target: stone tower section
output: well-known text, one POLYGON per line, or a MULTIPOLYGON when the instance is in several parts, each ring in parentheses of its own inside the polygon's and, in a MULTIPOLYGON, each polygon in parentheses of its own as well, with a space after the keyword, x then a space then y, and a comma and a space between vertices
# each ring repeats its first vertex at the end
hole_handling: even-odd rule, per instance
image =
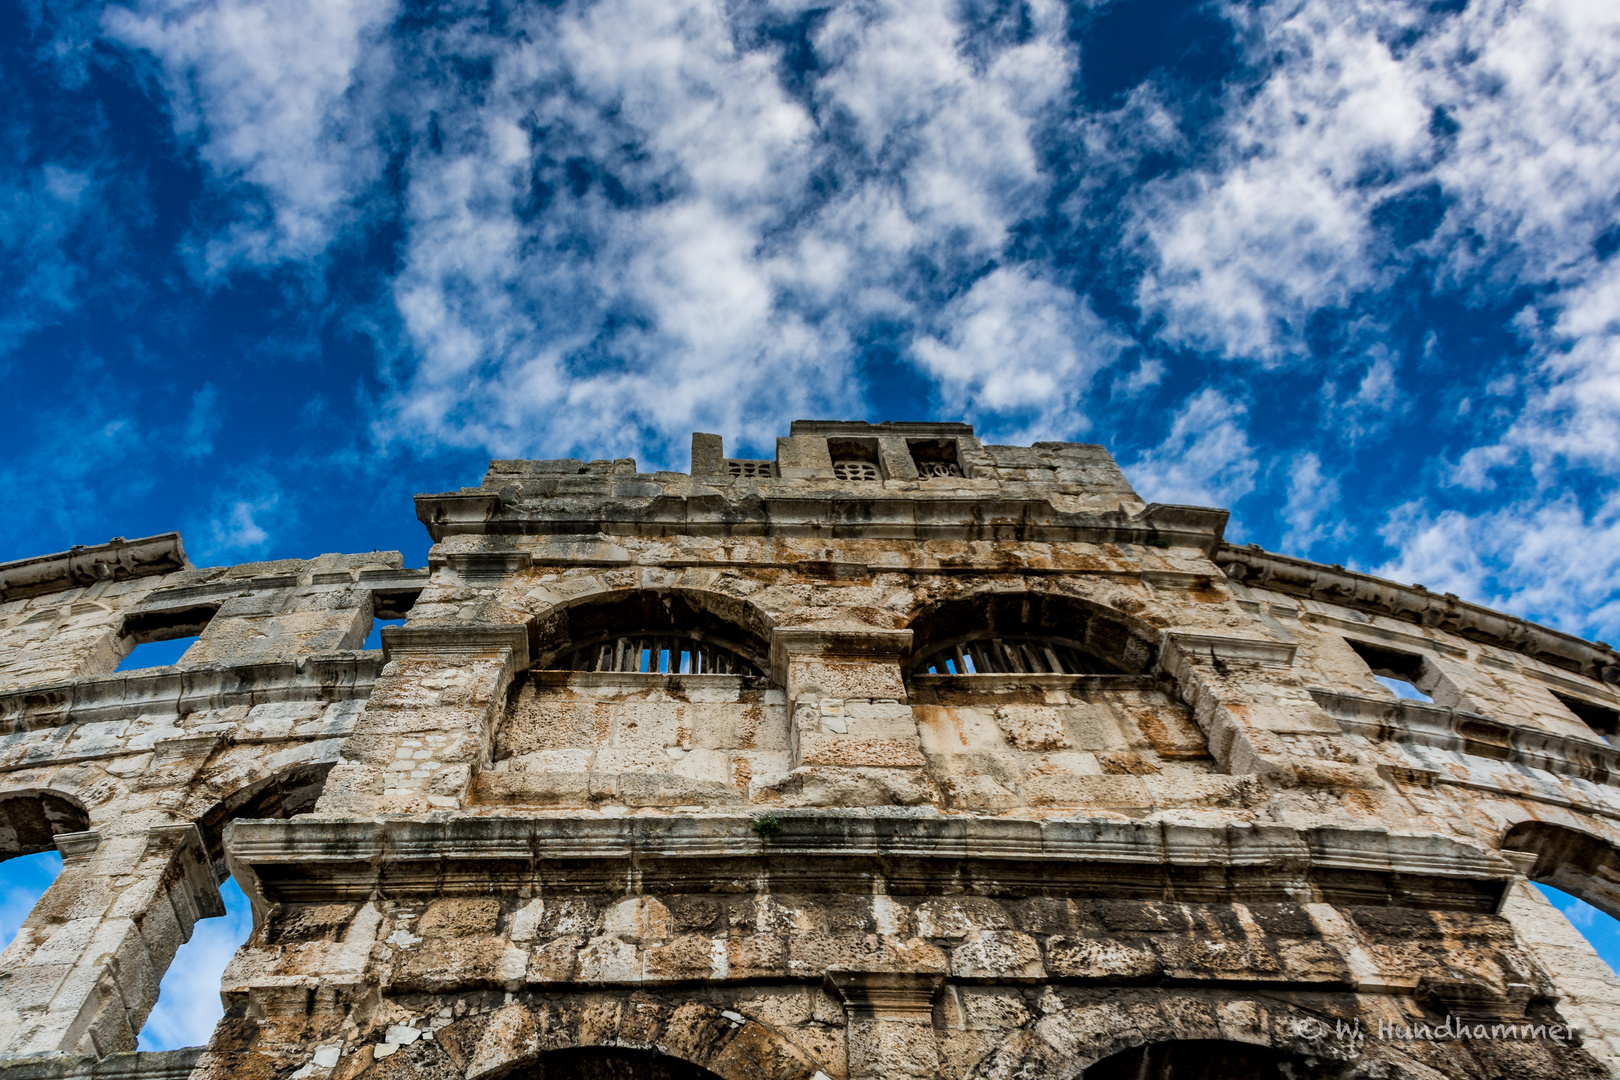
POLYGON ((426 571, 385 553, 195 569, 174 534, 0 564, 0 854, 60 849, 65 868, 0 959, 0 1048, 9 1080, 164 1076, 165 1080, 607 1080, 1074 1080, 1599 1078, 1620 1066, 1620 982, 1528 881, 1546 881, 1620 916, 1620 661, 1611 649, 1415 587, 1223 542, 1224 510, 1143 503, 1101 446, 984 446, 966 424, 796 422, 768 460, 727 458, 719 436, 694 435, 691 473, 638 473, 634 461, 494 461, 480 486, 416 498, 434 542, 426 571), (225 1015, 207 1048, 132 1054, 164 971, 198 919, 217 914, 227 874, 251 897, 255 928, 224 974, 225 1015), (174 667, 113 672, 136 643, 197 634, 174 667), (405 619, 362 650, 376 618, 405 619))

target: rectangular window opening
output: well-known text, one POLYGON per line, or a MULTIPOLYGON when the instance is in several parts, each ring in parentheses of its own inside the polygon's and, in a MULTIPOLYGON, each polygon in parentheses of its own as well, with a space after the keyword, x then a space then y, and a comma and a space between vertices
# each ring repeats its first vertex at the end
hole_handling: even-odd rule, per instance
POLYGON ((381 632, 384 627, 403 626, 407 620, 402 616, 393 618, 374 617, 372 628, 364 642, 362 648, 367 650, 382 649, 381 632))
POLYGON ((1420 688, 1426 681, 1426 659, 1422 656, 1346 638, 1346 642, 1369 667, 1375 680, 1401 699, 1432 703, 1433 698, 1420 688))
POLYGON ((183 655, 199 638, 195 635, 185 637, 141 643, 134 646, 117 665, 114 672, 123 672, 178 664, 183 655))
POLYGON ((959 460, 956 439, 913 439, 906 442, 920 478, 925 480, 942 477, 961 477, 965 475, 959 460))
POLYGON ((402 621, 414 606, 421 594, 421 589, 388 590, 374 589, 372 593, 374 614, 378 619, 386 621, 402 621))
POLYGON ((883 479, 877 440, 873 438, 840 438, 827 440, 835 478, 842 480, 865 482, 875 482, 883 479))
POLYGON ((121 643, 127 651, 114 671, 126 671, 178 664, 183 655, 197 639, 218 610, 218 605, 198 605, 189 607, 133 613, 125 618, 121 630, 121 643))
POLYGON ((1398 699, 1418 701, 1431 704, 1433 700, 1429 695, 1425 694, 1410 682, 1392 677, 1374 674, 1375 680, 1395 694, 1398 699))
POLYGON ((1572 713, 1595 732, 1607 739, 1613 740, 1620 731, 1620 710, 1554 692, 1554 696, 1572 713))

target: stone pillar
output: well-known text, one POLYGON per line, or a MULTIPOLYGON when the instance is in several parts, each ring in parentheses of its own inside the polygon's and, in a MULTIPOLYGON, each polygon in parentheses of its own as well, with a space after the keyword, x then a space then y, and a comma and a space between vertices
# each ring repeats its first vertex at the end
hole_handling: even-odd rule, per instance
POLYGON ((849 630, 786 628, 775 631, 772 638, 772 674, 787 696, 793 769, 809 803, 816 803, 815 789, 822 789, 831 801, 845 803, 854 791, 881 804, 918 804, 929 800, 930 789, 920 737, 905 689, 904 668, 910 657, 911 631, 849 630))
POLYGON ((510 680, 528 664, 528 632, 524 625, 459 623, 383 629, 385 666, 351 736, 346 740, 315 810, 319 814, 423 813, 443 809, 458 809, 465 806, 474 768, 488 760, 510 680))
POLYGON ((933 1022, 934 1002, 945 982, 943 973, 915 971, 856 971, 835 969, 827 972, 824 983, 828 992, 843 1002, 847 1016, 848 1080, 934 1080, 944 1072, 933 1022))
POLYGON ((1253 774, 1284 787, 1321 786, 1375 789, 1384 786, 1376 768, 1295 679, 1292 686, 1276 669, 1291 667, 1297 646, 1272 640, 1174 632, 1166 637, 1162 665, 1175 679, 1207 741, 1211 753, 1225 771, 1234 775, 1253 774))
POLYGON ((831 479, 833 475, 831 458, 827 440, 824 436, 790 436, 778 438, 776 459, 779 477, 786 479, 831 479))
POLYGON ((103 838, 97 831, 58 835, 64 869, 39 902, 0 959, 0 1055, 62 1054, 99 1056, 136 1049, 137 1034, 157 999, 161 978, 198 919, 226 914, 198 829, 190 823, 155 827, 143 833, 103 838))
MULTIPOLYGON (((1612 1075, 1620 1076, 1620 978, 1555 906, 1525 878, 1515 878, 1504 898, 1501 913, 1513 926, 1516 937, 1551 976, 1564 997, 1558 1002, 1558 1010, 1582 1031, 1585 1049, 1610 1069, 1612 1075)), ((1503 852, 1506 858, 1520 853, 1503 852)), ((1528 859, 1522 861, 1527 867, 1534 864, 1528 859)))
POLYGON ((694 432, 692 437, 691 460, 691 475, 696 476, 718 475, 722 473, 724 460, 723 441, 720 435, 694 432))
POLYGON ((878 438, 880 459, 885 477, 891 480, 912 481, 919 479, 919 474, 907 440, 903 437, 887 436, 878 438))

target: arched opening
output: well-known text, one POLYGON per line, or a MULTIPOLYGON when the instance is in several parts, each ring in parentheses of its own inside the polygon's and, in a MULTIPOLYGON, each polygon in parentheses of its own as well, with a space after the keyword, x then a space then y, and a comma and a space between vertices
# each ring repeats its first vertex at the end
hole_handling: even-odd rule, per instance
POLYGON ((254 929, 250 902, 230 876, 224 859, 223 832, 234 819, 284 819, 313 810, 333 763, 312 763, 273 774, 227 795, 195 821, 224 904, 224 916, 199 920, 161 979, 158 998, 138 1033, 140 1050, 170 1050, 207 1043, 224 1012, 220 991, 224 968, 254 929))
POLYGON ((1345 1074, 1345 1065, 1332 1060, 1311 1058, 1249 1043, 1219 1040, 1186 1040, 1150 1043, 1113 1054, 1084 1069, 1077 1080, 1335 1080, 1345 1074))
POLYGON ((0 914, 0 950, 9 945, 24 921, 62 869, 62 857, 54 844, 56 835, 87 831, 89 827, 88 815, 77 802, 58 793, 47 791, 24 791, 0 795, 0 914))
POLYGON ((1502 841, 1504 850, 1534 853, 1537 859, 1526 875, 1612 969, 1620 973, 1620 854, 1608 841, 1576 829, 1540 821, 1526 821, 1511 828, 1502 841))
POLYGON ((1526 875, 1533 881, 1545 884, 1581 900, 1611 917, 1620 918, 1620 853, 1605 839, 1576 829, 1541 821, 1526 821, 1513 826, 1504 837, 1501 845, 1504 850, 1534 853, 1537 859, 1526 875))
POLYGON ((768 669, 769 631, 753 608, 731 596, 679 590, 638 590, 608 594, 551 612, 539 621, 534 633, 535 667, 544 670, 605 671, 675 674, 715 674, 761 676, 768 669))
POLYGON ((313 762, 280 771, 230 793, 196 820, 217 881, 223 882, 229 874, 224 859, 223 835, 227 824, 236 819, 285 819, 313 811, 334 762, 313 762))
POLYGON ((89 829, 88 815, 76 801, 58 793, 49 791, 22 791, 0 795, 0 860, 55 850, 54 837, 60 834, 82 832, 89 829))
POLYGON ((1135 629, 1119 614, 1063 596, 1029 593, 997 593, 978 595, 940 603, 924 610, 913 621, 913 675, 1028 674, 1141 674, 1151 670, 1158 648, 1148 635, 1135 629))
POLYGON ((528 1067, 510 1074, 512 1080, 719 1080, 716 1074, 680 1059, 650 1051, 605 1047, 578 1047, 545 1053, 528 1067))

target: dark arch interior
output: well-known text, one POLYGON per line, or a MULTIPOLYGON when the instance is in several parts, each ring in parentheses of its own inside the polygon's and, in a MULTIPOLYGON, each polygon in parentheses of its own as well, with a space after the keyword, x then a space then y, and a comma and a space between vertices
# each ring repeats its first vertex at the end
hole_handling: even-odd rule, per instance
POLYGON ((333 762, 303 765, 282 771, 228 795, 196 821, 213 868, 216 880, 222 882, 229 875, 224 860, 223 833, 230 821, 237 819, 284 819, 314 810, 333 762))
POLYGON ((1157 645, 1129 625, 1124 618, 1066 597, 1031 593, 1002 593, 975 596, 941 603, 925 610, 912 621, 914 672, 925 672, 944 653, 953 653, 957 646, 989 639, 1024 642, 1044 641, 1054 643, 1074 656, 1073 661, 1059 651, 1063 667, 1081 667, 1072 674, 1138 674, 1150 672, 1157 657, 1157 645))
POLYGON ((90 829, 87 813, 75 802, 64 796, 47 791, 10 794, 0 798, 0 860, 8 859, 54 849, 54 837, 60 834, 80 832, 90 829))
POLYGON ((1535 853, 1537 860, 1528 875, 1532 880, 1543 883, 1582 900, 1615 918, 1620 918, 1620 853, 1605 840, 1578 830, 1545 822, 1527 821, 1510 828, 1502 843, 1503 849, 1535 853))
POLYGON ((514 1080, 720 1080, 713 1073, 685 1061, 648 1051, 603 1047, 585 1047, 554 1051, 543 1055, 530 1067, 513 1074, 514 1080))
POLYGON ((768 670, 769 630, 751 606, 725 595, 674 590, 638 590, 612 594, 555 611, 539 621, 533 633, 535 666, 543 669, 563 666, 563 662, 580 649, 626 637, 655 637, 710 645, 734 655, 741 661, 741 674, 761 674, 768 670))
POLYGON ((1083 1071, 1077 1080, 1333 1080, 1343 1074, 1343 1067, 1335 1062, 1304 1057, 1246 1043, 1218 1040, 1186 1040, 1145 1044, 1104 1058, 1083 1071))

